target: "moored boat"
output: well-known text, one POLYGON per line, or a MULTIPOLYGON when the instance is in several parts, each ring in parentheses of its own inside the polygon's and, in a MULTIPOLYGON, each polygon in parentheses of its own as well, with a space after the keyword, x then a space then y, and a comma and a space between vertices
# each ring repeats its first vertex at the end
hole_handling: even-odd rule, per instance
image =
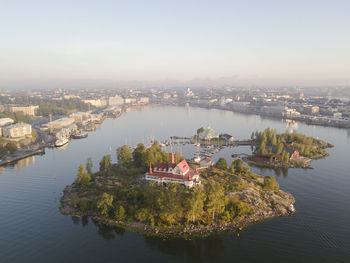
POLYGON ((62 138, 60 138, 56 140, 55 145, 56 147, 60 147, 68 143, 69 142, 68 138, 64 137, 62 138))
POLYGON ((88 137, 88 133, 78 133, 76 134, 72 134, 71 137, 73 139, 80 139, 88 137))

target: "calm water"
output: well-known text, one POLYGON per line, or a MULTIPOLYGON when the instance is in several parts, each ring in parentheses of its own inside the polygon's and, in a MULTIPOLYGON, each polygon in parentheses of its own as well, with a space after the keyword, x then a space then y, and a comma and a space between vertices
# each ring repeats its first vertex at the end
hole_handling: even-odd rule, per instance
MULTIPOLYGON (((89 218, 75 218, 61 215, 58 210, 61 191, 65 185, 70 184, 76 176, 78 164, 85 163, 88 157, 93 157, 95 170, 102 155, 111 153, 115 160, 115 148, 125 143, 133 145, 153 135, 156 139, 165 139, 172 135, 192 136, 197 128, 209 124, 217 131, 229 133, 239 139, 250 137, 251 132, 269 127, 275 128, 280 132, 286 131, 286 123, 276 120, 263 119, 257 116, 244 115, 223 111, 189 108, 167 107, 156 107, 129 112, 115 120, 107 119, 98 131, 89 134, 88 139, 72 141, 64 151, 48 149, 45 155, 25 160, 15 166, 2 169, 0 175, 0 262, 235 262, 350 262, 350 141, 349 131, 339 129, 309 126, 300 123, 297 130, 308 135, 322 138, 334 144, 335 148, 329 150, 330 158, 311 162, 315 170, 306 170, 298 169, 278 174, 270 170, 252 170, 265 175, 274 175, 282 188, 290 192, 295 196, 297 213, 293 216, 273 219, 247 228, 239 235, 231 233, 218 234, 192 240, 147 238, 131 231, 96 226, 89 218)), ((224 156, 228 158, 237 149, 227 149, 214 157, 224 156)), ((189 155, 194 151, 187 146, 179 149, 189 155)))

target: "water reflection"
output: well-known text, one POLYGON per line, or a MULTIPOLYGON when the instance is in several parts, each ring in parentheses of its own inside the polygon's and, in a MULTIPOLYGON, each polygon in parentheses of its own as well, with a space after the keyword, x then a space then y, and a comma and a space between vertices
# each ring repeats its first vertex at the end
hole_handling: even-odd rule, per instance
POLYGON ((22 159, 16 162, 13 166, 15 169, 20 169, 24 167, 28 166, 33 163, 35 162, 35 156, 29 156, 29 157, 22 159))
POLYGON ((190 262, 201 262, 208 261, 217 262, 222 260, 225 249, 225 245, 221 235, 214 234, 204 238, 196 238, 189 240, 185 240, 182 238, 173 238, 164 240, 164 239, 157 237, 150 237, 148 236, 144 237, 146 244, 147 244, 158 249, 162 252, 166 254, 170 255, 174 257, 185 257, 190 262))

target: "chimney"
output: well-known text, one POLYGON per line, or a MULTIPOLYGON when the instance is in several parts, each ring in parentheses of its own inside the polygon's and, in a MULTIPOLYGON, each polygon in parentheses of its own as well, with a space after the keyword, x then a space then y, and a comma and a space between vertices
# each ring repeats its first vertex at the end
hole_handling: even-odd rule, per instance
POLYGON ((173 152, 171 152, 170 161, 171 164, 175 164, 175 158, 173 152))
POLYGON ((151 163, 150 161, 149 174, 152 174, 152 168, 151 163))

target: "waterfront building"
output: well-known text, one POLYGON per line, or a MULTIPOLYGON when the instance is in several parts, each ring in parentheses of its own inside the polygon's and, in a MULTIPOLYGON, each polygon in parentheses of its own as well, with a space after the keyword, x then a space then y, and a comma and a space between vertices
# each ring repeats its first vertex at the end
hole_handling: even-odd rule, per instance
POLYGON ((137 102, 137 99, 135 98, 125 98, 124 102, 126 103, 124 104, 133 104, 137 102))
POLYGON ((224 139, 226 142, 233 142, 237 140, 232 136, 233 135, 228 134, 220 134, 220 138, 224 139))
POLYGON ((89 118, 90 114, 89 112, 77 112, 70 114, 69 117, 72 118, 76 121, 81 121, 85 120, 89 118))
POLYGON ((0 118, 0 127, 8 125, 13 124, 14 120, 10 118, 0 118))
POLYGON ((199 162, 200 167, 204 168, 208 168, 208 167, 212 166, 213 162, 212 164, 212 159, 208 156, 206 157, 199 162))
POLYGON ((145 175, 145 180, 149 181, 153 181, 158 183, 162 183, 166 184, 171 182, 180 184, 190 188, 196 185, 200 185, 201 183, 199 176, 199 172, 196 170, 191 170, 186 160, 181 161, 176 165, 174 155, 172 152, 170 158, 170 163, 155 163, 153 167, 150 165, 149 171, 145 175))
POLYGON ((199 139, 206 140, 214 139, 215 138, 219 138, 219 134, 214 131, 210 126, 209 124, 206 129, 203 132, 199 133, 199 139))
POLYGON ((32 127, 30 124, 22 123, 16 123, 18 124, 13 124, 8 126, 2 127, 2 133, 3 137, 16 138, 18 138, 23 137, 27 135, 31 135, 32 131, 32 127))
POLYGON ((22 112, 27 115, 34 116, 35 116, 39 107, 40 106, 35 105, 35 106, 30 105, 28 106, 22 106, 10 105, 9 107, 9 111, 14 112, 22 112))
POLYGON ((72 118, 71 118, 66 117, 62 118, 55 120, 43 125, 44 126, 48 127, 46 128, 57 129, 61 129, 65 127, 67 127, 73 124, 76 121, 72 118))
POLYGON ((115 97, 109 97, 108 100, 108 105, 111 106, 116 106, 124 104, 124 98, 118 95, 113 96, 115 97))
POLYGON ((139 99, 138 103, 141 104, 148 104, 149 102, 149 98, 147 97, 143 97, 139 98, 139 99))
POLYGON ((103 107, 107 106, 107 104, 106 99, 102 98, 98 98, 100 99, 87 99, 83 100, 83 102, 91 105, 97 107, 103 107))

